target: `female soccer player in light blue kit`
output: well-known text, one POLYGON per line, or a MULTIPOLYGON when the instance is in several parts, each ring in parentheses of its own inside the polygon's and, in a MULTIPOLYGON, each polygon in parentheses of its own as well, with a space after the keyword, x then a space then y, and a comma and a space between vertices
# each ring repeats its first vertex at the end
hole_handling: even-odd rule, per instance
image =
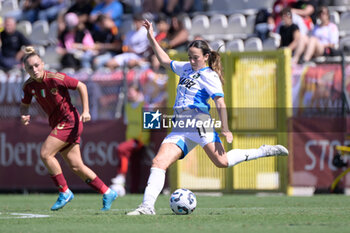
MULTIPOLYGON (((228 127, 227 114, 222 85, 221 59, 218 53, 211 50, 206 42, 202 40, 196 40, 189 44, 188 51, 189 62, 184 62, 172 61, 166 53, 155 40, 152 25, 149 21, 145 20, 144 25, 148 32, 148 38, 154 52, 162 66, 172 70, 181 78, 177 87, 177 94, 174 107, 175 121, 185 116, 190 116, 197 120, 204 120, 211 119, 209 113, 209 106, 207 102, 210 97, 214 100, 221 122, 221 133, 226 139, 228 143, 232 143, 233 137, 228 127)), ((288 155, 288 150, 284 147, 280 145, 271 146, 269 145, 264 145, 257 149, 233 149, 226 153, 218 135, 211 127, 202 128, 191 127, 183 130, 173 129, 171 133, 164 139, 160 148, 153 162, 149 178, 145 190, 142 204, 135 210, 126 214, 131 215, 155 215, 154 205, 157 198, 164 186, 166 169, 172 164, 192 150, 197 144, 201 145, 210 159, 217 167, 222 168, 231 167, 241 162, 269 156, 288 155)))

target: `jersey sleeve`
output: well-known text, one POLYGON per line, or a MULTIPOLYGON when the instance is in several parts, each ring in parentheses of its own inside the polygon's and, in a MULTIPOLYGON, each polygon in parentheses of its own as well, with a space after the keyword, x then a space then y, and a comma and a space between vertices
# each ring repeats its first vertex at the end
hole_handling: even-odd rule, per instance
POLYGON ((211 72, 209 73, 204 75, 203 79, 204 79, 205 86, 204 87, 207 92, 212 99, 213 99, 218 96, 223 97, 224 97, 224 95, 221 81, 217 73, 215 72, 211 72))
POLYGON ((28 85, 24 84, 24 85, 22 89, 22 97, 21 102, 24 104, 30 104, 33 96, 28 87, 28 85))
POLYGON ((187 69, 190 64, 189 62, 173 61, 175 60, 171 61, 170 65, 173 72, 180 76, 184 73, 185 69, 187 69))

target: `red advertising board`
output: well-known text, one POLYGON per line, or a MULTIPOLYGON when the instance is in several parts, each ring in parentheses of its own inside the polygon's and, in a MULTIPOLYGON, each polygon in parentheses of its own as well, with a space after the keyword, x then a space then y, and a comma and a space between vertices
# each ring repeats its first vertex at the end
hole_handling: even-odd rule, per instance
MULTIPOLYGON (((41 145, 50 132, 50 128, 46 122, 32 122, 27 127, 20 124, 19 120, 12 119, 10 120, 0 120, 0 190, 25 189, 44 190, 55 189, 46 169, 40 159, 40 151, 41 145)), ((84 163, 95 171, 102 180, 108 185, 110 184, 110 179, 116 175, 116 167, 119 162, 115 150, 119 143, 125 140, 125 126, 122 121, 111 120, 101 121, 89 122, 84 124, 84 130, 82 135, 81 150, 82 156, 84 163)), ((60 162, 69 186, 73 189, 78 189, 82 190, 90 188, 72 172, 64 162, 60 155, 56 155, 60 162)))
MULTIPOLYGON (((292 152, 289 161, 290 186, 309 186, 314 187, 317 189, 329 189, 335 178, 348 167, 338 168, 333 165, 333 159, 336 152, 335 146, 340 145, 350 145, 350 139, 346 139, 346 132, 348 132, 349 119, 339 118, 326 118, 316 117, 308 118, 304 117, 300 118, 295 117, 292 121, 292 129, 290 138, 292 146, 292 152)), ((339 188, 350 187, 350 173, 347 174, 339 184, 339 188)), ((348 162, 348 156, 343 156, 345 162, 348 162)))

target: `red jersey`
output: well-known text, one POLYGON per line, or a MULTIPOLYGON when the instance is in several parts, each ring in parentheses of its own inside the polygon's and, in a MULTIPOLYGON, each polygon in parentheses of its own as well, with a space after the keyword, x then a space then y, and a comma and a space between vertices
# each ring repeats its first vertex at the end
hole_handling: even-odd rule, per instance
POLYGON ((53 128, 63 119, 74 111, 77 111, 73 105, 72 105, 68 89, 76 89, 79 81, 62 73, 53 73, 48 71, 44 71, 44 77, 40 83, 32 78, 30 78, 24 83, 23 88, 24 96, 23 94, 22 103, 25 104, 30 104, 33 96, 35 97, 37 101, 49 117, 49 125, 53 128))

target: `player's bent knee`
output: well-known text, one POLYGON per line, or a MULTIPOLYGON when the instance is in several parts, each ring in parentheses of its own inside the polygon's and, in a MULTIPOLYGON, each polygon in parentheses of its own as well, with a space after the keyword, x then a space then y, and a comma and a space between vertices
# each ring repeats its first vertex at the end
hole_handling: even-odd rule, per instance
POLYGON ((227 168, 228 166, 228 161, 222 161, 221 160, 214 162, 214 165, 219 168, 227 168))

